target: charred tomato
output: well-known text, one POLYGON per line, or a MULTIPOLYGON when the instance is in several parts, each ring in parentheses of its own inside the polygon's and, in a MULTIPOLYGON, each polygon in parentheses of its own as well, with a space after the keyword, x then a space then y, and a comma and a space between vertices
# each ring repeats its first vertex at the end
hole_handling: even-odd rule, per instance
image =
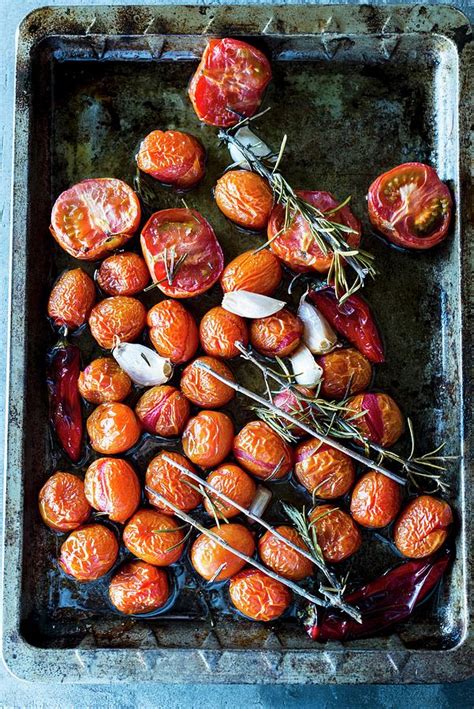
POLYGON ((84 491, 88 502, 97 511, 107 514, 112 521, 123 523, 130 518, 139 506, 141 495, 141 490, 138 478, 133 468, 127 461, 117 458, 99 458, 92 463, 87 470, 84 481, 84 491))
POLYGON ((250 339, 251 343, 256 350, 262 354, 269 357, 284 357, 292 353, 300 345, 303 332, 303 323, 299 318, 288 310, 283 309, 275 314, 264 318, 253 319, 250 326, 250 339))
POLYGON ((72 532, 61 547, 59 562, 61 569, 68 575, 81 582, 87 582, 95 580, 107 574, 114 564, 118 556, 119 546, 116 538, 113 532, 102 524, 90 524, 72 532))
POLYGON ((111 402, 121 402, 128 396, 131 390, 132 384, 131 380, 127 373, 121 369, 117 362, 113 359, 108 357, 94 359, 81 373, 79 377, 78 384, 79 391, 82 397, 91 403, 96 404, 111 402))
MULTIPOLYGON (((198 574, 208 581, 222 581, 228 579, 243 568, 245 561, 220 545, 214 540, 204 534, 200 534, 193 543, 190 554, 192 565, 198 574)), ((241 524, 229 523, 219 526, 212 527, 209 531, 240 552, 251 557, 255 550, 255 543, 252 533, 241 524)))
POLYGON ((141 143, 137 157, 138 168, 163 183, 168 184, 180 189, 189 189, 200 181, 205 173, 205 151, 200 141, 190 134, 174 130, 161 131, 156 130, 149 133, 141 143))
POLYGON ((39 494, 39 509, 43 522, 53 530, 63 532, 75 529, 82 525, 88 518, 91 512, 91 508, 85 496, 83 481, 74 475, 66 472, 56 472, 46 481, 39 494))
POLYGON ((167 566, 176 562, 180 557, 184 549, 185 541, 181 526, 173 517, 161 513, 156 510, 140 509, 133 516, 126 525, 123 534, 123 540, 126 547, 133 555, 146 562, 155 566, 167 566))
POLYGON ((267 249, 256 251, 247 251, 234 258, 225 268, 221 277, 221 285, 224 293, 240 290, 271 296, 277 288, 282 278, 282 271, 279 260, 267 249))
POLYGON ((330 446, 322 443, 315 437, 298 445, 296 449, 294 473, 299 482, 308 490, 312 496, 324 499, 332 499, 345 495, 354 483, 355 473, 353 461, 349 456, 330 446))
POLYGON ((233 382, 235 379, 230 369, 222 361, 212 357, 200 357, 186 367, 182 375, 180 384, 181 390, 186 397, 193 403, 198 406, 208 408, 219 408, 229 403, 234 396, 234 390, 226 384, 216 379, 212 374, 197 366, 201 362, 223 377, 233 382))
POLYGON ((398 513, 401 505, 402 495, 400 485, 386 476, 376 471, 369 471, 359 479, 352 493, 350 510, 355 521, 362 526, 372 528, 381 528, 391 523, 398 513))
POLYGON ((140 437, 141 431, 139 422, 132 409, 123 403, 106 403, 98 406, 87 419, 87 429, 92 448, 97 452, 107 455, 115 455, 126 451, 133 447, 140 437))
MULTIPOLYGON (((259 541, 258 548, 259 554, 262 561, 265 565, 283 577, 294 581, 298 581, 313 574, 314 568, 312 562, 297 552, 277 537, 268 531, 263 536, 259 541)), ((295 545, 307 552, 309 551, 298 532, 291 526, 283 525, 276 527, 276 531, 295 545)))
POLYGON ((149 310, 147 317, 147 324, 149 328, 149 337, 155 349, 161 356, 169 359, 174 364, 182 364, 194 356, 198 347, 199 341, 197 326, 193 317, 180 302, 169 299, 158 303, 149 310))
POLYGON ((123 565, 113 577, 109 587, 109 596, 114 607, 124 614, 134 614, 149 613, 157 610, 166 604, 170 595, 169 583, 166 572, 154 566, 142 561, 132 561, 123 565))
POLYGON ((114 296, 132 296, 142 291, 148 285, 150 278, 148 269, 144 260, 140 255, 132 252, 122 252, 110 256, 105 259, 100 266, 97 272, 96 277, 98 285, 107 295, 114 296))
POLYGON ((247 325, 244 319, 238 315, 230 312, 219 306, 213 308, 204 315, 201 321, 199 329, 199 334, 201 345, 206 354, 210 356, 226 358, 232 358, 241 354, 235 344, 239 341, 242 345, 247 346, 249 338, 247 325))
POLYGON ((135 407, 135 412, 144 430, 154 435, 165 437, 174 437, 180 435, 185 426, 190 414, 190 406, 188 401, 181 391, 172 386, 164 385, 162 386, 155 386, 147 390, 140 398, 135 407))
POLYGON ((119 342, 133 342, 139 337, 145 326, 146 318, 146 311, 142 303, 135 298, 126 296, 112 296, 101 301, 92 309, 89 319, 90 330, 94 338, 103 349, 112 349, 119 342))
POLYGON ((449 528, 453 521, 453 516, 451 508, 447 502, 429 495, 422 495, 410 501, 402 511, 394 526, 394 540, 398 550, 405 556, 411 558, 422 558, 434 553, 444 544, 449 532, 449 528))
POLYGON ((237 461, 247 470, 257 477, 266 480, 279 479, 285 476, 291 470, 293 463, 293 452, 288 443, 265 422, 257 420, 250 422, 244 426, 234 439, 233 453, 237 461))
POLYGON ((57 327, 65 326, 70 329, 80 328, 87 320, 94 304, 96 296, 95 286, 91 278, 82 269, 78 268, 63 273, 55 284, 51 292, 48 303, 48 315, 57 327))

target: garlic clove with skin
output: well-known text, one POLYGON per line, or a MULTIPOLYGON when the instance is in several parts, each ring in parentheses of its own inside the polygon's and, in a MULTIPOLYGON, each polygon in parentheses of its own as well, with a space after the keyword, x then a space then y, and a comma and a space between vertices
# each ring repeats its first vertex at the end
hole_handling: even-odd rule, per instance
MULTIPOLYGON (((275 162, 277 158, 272 155, 271 149, 254 133, 247 127, 247 126, 243 126, 237 130, 234 136, 243 146, 252 152, 254 156, 260 159, 266 158, 271 162, 275 162)), ((230 142, 228 146, 230 155, 234 164, 249 171, 251 167, 243 154, 235 143, 230 142)))
POLYGON ((309 349, 305 344, 301 344, 289 358, 297 384, 311 387, 316 386, 321 379, 323 374, 323 369, 316 362, 313 355, 309 349))
POLYGON ((224 294, 221 306, 227 311, 245 318, 256 319, 267 317, 276 313, 282 309, 286 304, 285 302, 271 297, 243 290, 236 290, 224 294))
POLYGON ((306 293, 301 297, 297 313, 304 326, 303 341, 310 351, 314 354, 326 354, 334 349, 337 344, 337 335, 322 314, 318 311, 316 307, 307 301, 306 293))
POLYGON ((135 384, 142 386, 154 386, 166 383, 171 377, 173 373, 173 367, 170 360, 163 358, 155 351, 150 348, 140 344, 134 343, 120 343, 113 349, 112 353, 119 366, 126 372, 135 384))

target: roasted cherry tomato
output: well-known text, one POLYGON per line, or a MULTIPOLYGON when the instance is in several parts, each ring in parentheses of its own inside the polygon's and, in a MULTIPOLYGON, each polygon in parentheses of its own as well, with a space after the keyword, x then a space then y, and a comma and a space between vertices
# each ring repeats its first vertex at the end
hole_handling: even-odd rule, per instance
POLYGON ((208 408, 219 408, 227 404, 234 396, 234 390, 226 384, 218 380, 210 373, 198 367, 197 363, 202 363, 209 367, 218 374, 234 383, 235 379, 230 369, 221 361, 212 357, 200 357, 186 367, 182 375, 180 385, 181 389, 184 394, 190 401, 198 406, 208 408))
POLYGON ((105 256, 110 252, 122 246, 133 236, 139 225, 141 214, 139 201, 134 191, 123 181, 113 178, 96 178, 82 181, 64 192, 57 199, 52 210, 50 231, 55 239, 64 250, 75 258, 85 260, 96 260, 105 256))
POLYGON ((240 342, 247 347, 249 337, 248 330, 245 320, 240 316, 230 312, 219 306, 213 308, 205 314, 200 323, 199 333, 202 349, 210 356, 226 358, 231 358, 241 354, 236 346, 236 342, 240 342))
POLYGON ((264 91, 271 78, 271 69, 269 61, 262 52, 245 42, 230 38, 210 39, 203 54, 199 65, 190 83, 189 96, 199 119, 207 124, 226 127, 234 125, 243 117, 252 116, 259 107, 264 91))
POLYGON ((373 442, 384 447, 389 447, 395 444, 404 431, 404 418, 397 404, 389 395, 382 393, 363 393, 350 398, 347 402, 347 412, 343 415, 350 419, 361 412, 366 411, 365 415, 351 419, 351 424, 361 432, 364 437, 373 442))
POLYGON ((258 569, 248 568, 238 573, 231 579, 229 587, 229 594, 231 601, 238 611, 252 620, 266 622, 275 620, 285 612, 291 603, 292 597, 288 588, 280 582, 270 577, 258 569))
POLYGON ((234 427, 231 419, 224 413, 217 411, 200 411, 195 417, 191 418, 187 424, 182 436, 182 444, 184 452, 192 462, 204 468, 212 467, 222 462, 232 450, 234 435, 234 427))
POLYGON ((173 300, 164 300, 153 306, 149 311, 147 317, 147 323, 149 327, 149 337, 154 347, 161 356, 170 359, 173 364, 182 364, 194 356, 199 345, 198 329, 193 317, 180 302, 173 300))
POLYGON ((56 327, 65 326, 70 329, 80 328, 87 320, 94 304, 96 296, 94 282, 82 269, 78 268, 63 273, 55 284, 51 292, 48 303, 48 314, 56 327))
POLYGON ((113 358, 106 357, 93 360, 84 370, 79 376, 78 385, 79 391, 83 398, 91 403, 96 404, 111 402, 121 402, 128 396, 131 390, 132 383, 130 378, 126 372, 122 370, 116 361, 113 358))
POLYGON ((91 333, 100 346, 105 349, 112 349, 119 342, 132 342, 138 338, 145 326, 146 320, 146 311, 142 303, 137 299, 126 296, 114 296, 101 301, 92 309, 89 319, 91 333))
POLYGON ((333 499, 346 494, 354 482, 355 476, 354 464, 350 457, 336 449, 323 443, 316 438, 312 438, 298 445, 296 449, 294 473, 299 482, 310 492, 312 496, 324 499, 333 499))
POLYGON ((172 517, 156 510, 140 509, 133 516, 126 525, 123 534, 124 544, 131 553, 140 559, 155 566, 167 566, 177 561, 183 553, 185 541, 182 526, 172 517))
POLYGON ((73 531, 62 545, 59 560, 59 565, 65 573, 81 582, 93 581, 105 575, 113 566, 118 556, 119 546, 116 538, 113 532, 102 524, 92 524, 73 531))
POLYGON ((109 588, 109 596, 112 603, 119 611, 125 614, 132 614, 149 613, 157 610, 166 604, 170 595, 168 579, 166 572, 143 561, 132 561, 123 565, 112 579, 109 588))
POLYGON ((351 556, 360 548, 362 541, 361 533, 351 517, 351 516, 339 508, 331 505, 317 505, 309 515, 310 522, 314 526, 317 539, 325 560, 331 563, 337 563, 351 556))
POLYGON ((215 186, 214 195, 218 207, 231 221, 242 227, 259 231, 266 228, 273 205, 273 196, 272 191, 267 181, 259 175, 248 170, 230 170, 222 175, 215 186))
MULTIPOLYGON (((294 550, 277 537, 268 531, 263 536, 260 540, 258 546, 259 555, 263 563, 268 567, 283 577, 291 580, 298 581, 313 574, 314 568, 312 562, 294 550)), ((309 550, 299 534, 293 527, 283 525, 275 528, 277 532, 297 546, 308 552, 309 550)))
MULTIPOLYGON (((191 561, 195 571, 208 581, 222 581, 228 579, 243 568, 245 561, 220 545, 215 541, 204 534, 200 534, 193 543, 190 554, 191 561)), ((209 531, 213 533, 235 549, 251 557, 255 550, 255 543, 252 533, 241 524, 229 523, 219 526, 211 527, 209 531)))
POLYGON ((157 129, 148 134, 142 142, 137 157, 138 168, 163 183, 168 184, 180 189, 187 189, 198 183, 203 177, 205 173, 205 151, 200 141, 190 134, 174 130, 161 131, 157 129))
MULTIPOLYGON (((302 398, 299 398, 298 394, 290 388, 284 389, 276 394, 273 398, 274 405, 308 425, 312 423, 310 412, 311 408, 309 403, 304 400, 314 398, 314 392, 311 388, 300 386, 294 388, 298 391, 302 398)), ((281 423, 289 432, 295 436, 300 437, 307 435, 303 429, 293 424, 282 418, 281 423)))
POLYGON ((257 477, 266 480, 279 479, 283 477, 291 470, 293 463, 293 452, 288 443, 265 422, 257 420, 245 425, 235 438, 233 452, 236 459, 243 467, 257 477))
POLYGON ((369 217, 374 227, 396 245, 405 248, 419 250, 429 249, 445 239, 450 225, 452 209, 452 199, 448 187, 441 181, 433 168, 421 163, 413 162, 400 165, 378 177, 370 186, 368 196, 368 207, 369 217))
MULTIPOLYGON (((165 460, 164 455, 191 472, 196 473, 194 466, 181 454, 171 451, 162 451, 150 461, 146 473, 146 486, 155 492, 161 495, 185 512, 192 510, 202 503, 202 495, 198 490, 195 482, 178 468, 165 460)), ((173 514, 172 510, 164 504, 148 489, 146 493, 150 503, 165 514, 173 514)))
POLYGON ((107 515, 113 521, 123 523, 130 518, 139 506, 141 495, 141 490, 138 478, 133 468, 127 461, 117 458, 99 458, 92 463, 87 470, 84 481, 84 487, 85 495, 90 505, 96 510, 107 515))
POLYGON ((386 476, 376 471, 369 471, 359 479, 352 493, 351 504, 351 513, 355 521, 362 526, 372 528, 383 528, 394 520, 400 509, 402 498, 402 494, 400 485, 386 476))
POLYGON ((394 541, 399 551, 405 556, 411 558, 421 558, 434 553, 442 546, 448 536, 449 528, 453 521, 452 510, 447 502, 428 495, 421 495, 408 503, 399 516, 394 527, 394 541))
POLYGON ((131 296, 143 291, 149 282, 150 278, 147 266, 143 258, 137 254, 132 252, 122 252, 110 256, 103 261, 98 270, 96 276, 97 282, 101 289, 107 294, 111 296, 131 296))
POLYGON ((342 399, 351 394, 355 394, 366 389, 370 384, 372 377, 372 367, 369 361, 364 355, 354 348, 345 348, 336 350, 317 358, 317 362, 323 370, 323 376, 320 389, 321 395, 329 399, 342 399))
POLYGON ((131 408, 121 403, 106 403, 98 406, 87 419, 87 429, 92 448, 97 452, 107 455, 115 455, 126 451, 133 447, 140 437, 141 431, 139 422, 131 408))
POLYGON ((166 385, 162 386, 155 386, 145 392, 138 401, 134 410, 145 431, 163 437, 174 437, 180 435, 190 415, 190 406, 188 401, 181 391, 171 386, 166 385))
MULTIPOLYGON (((247 509, 249 508, 256 494, 257 486, 251 477, 238 466, 233 464, 228 463, 222 465, 210 474, 207 479, 208 483, 231 499, 247 509)), ((237 508, 224 501, 222 498, 207 491, 211 504, 208 499, 204 499, 204 506, 208 514, 222 518, 228 519, 241 513, 237 508)))
POLYGON ((176 208, 154 212, 144 227, 141 234, 141 246, 152 278, 162 292, 169 297, 187 298, 201 294, 213 286, 220 277, 224 263, 223 252, 211 226, 201 214, 195 210, 183 208, 176 208))
POLYGON ((277 288, 282 278, 282 270, 279 261, 267 248, 258 252, 247 251, 239 255, 226 266, 221 277, 221 285, 224 293, 238 290, 242 290, 271 296, 277 288))
POLYGON ((303 323, 298 317, 286 309, 282 309, 275 314, 264 318, 255 319, 251 321, 250 330, 250 341, 255 349, 262 354, 271 357, 284 357, 292 353, 300 344, 303 333, 303 323))
POLYGON ((76 476, 66 472, 56 472, 46 481, 39 494, 39 510, 44 523, 54 530, 62 532, 73 530, 82 525, 88 518, 91 512, 91 508, 84 493, 84 483, 76 476))
MULTIPOLYGON (((276 204, 272 211, 268 225, 267 232, 271 250, 294 271, 303 272, 315 271, 325 273, 329 271, 333 256, 329 253, 325 255, 319 247, 312 234, 307 221, 299 214, 292 214, 289 225, 285 230, 285 208, 280 204, 276 204)), ((359 221, 352 213, 349 207, 345 206, 331 214, 328 214, 327 219, 335 223, 341 224, 353 231, 345 233, 345 239, 350 248, 357 249, 360 243, 361 235, 361 226, 359 221)), ((317 191, 297 191, 296 194, 302 199, 315 207, 323 213, 329 213, 337 207, 339 203, 330 193, 317 191)))

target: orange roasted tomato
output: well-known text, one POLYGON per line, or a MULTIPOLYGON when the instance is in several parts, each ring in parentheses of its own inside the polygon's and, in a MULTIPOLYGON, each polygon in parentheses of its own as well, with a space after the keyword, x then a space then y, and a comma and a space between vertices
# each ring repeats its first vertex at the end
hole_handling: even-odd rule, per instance
POLYGON ((139 439, 141 432, 140 424, 132 409, 123 403, 106 403, 98 406, 87 419, 87 429, 92 448, 97 452, 107 455, 115 455, 126 451, 133 447, 139 439))
POLYGON ((376 471, 369 471, 359 479, 352 493, 351 504, 351 513, 356 522, 365 527, 374 528, 383 528, 394 520, 400 509, 402 498, 402 494, 400 485, 386 476, 376 471))
POLYGON ((250 341, 254 348, 260 353, 269 357, 284 357, 292 353, 300 344, 303 333, 303 323, 298 317, 286 309, 283 309, 275 314, 268 317, 256 319, 252 320, 250 327, 250 341))
POLYGON ((165 385, 161 386, 155 386, 145 392, 138 401, 134 410, 145 431, 163 437, 174 437, 180 435, 190 415, 190 406, 188 401, 181 391, 172 386, 165 385))
POLYGON ((320 392, 324 398, 340 400, 351 394, 355 394, 366 389, 370 384, 372 377, 372 365, 364 355, 354 348, 339 349, 317 358, 317 362, 323 370, 323 375, 320 392))
POLYGON ((83 398, 91 403, 96 404, 111 402, 121 402, 128 396, 131 390, 132 384, 131 380, 127 373, 123 370, 113 358, 107 357, 94 359, 84 370, 79 376, 78 385, 79 391, 83 398))
MULTIPOLYGON (((183 455, 170 451, 162 451, 150 461, 146 473, 146 486, 164 497, 180 509, 187 512, 197 507, 202 501, 201 493, 197 489, 197 484, 178 468, 165 460, 165 456, 171 459, 191 472, 196 473, 195 469, 183 455)), ((146 492, 149 502, 165 514, 173 514, 173 510, 164 504, 148 489, 146 492)))
POLYGON ((62 532, 69 531, 77 528, 87 520, 91 512, 91 508, 84 493, 84 482, 74 475, 66 472, 56 472, 46 481, 39 494, 39 510, 44 523, 54 530, 62 532))
POLYGON ((182 392, 190 401, 198 406, 208 408, 219 408, 229 403, 234 396, 234 390, 226 384, 213 377, 212 374, 198 367, 197 363, 203 363, 218 374, 234 383, 235 379, 230 369, 220 360, 206 356, 197 359, 187 366, 182 375, 180 385, 182 392))
POLYGON ((149 613, 157 610, 165 605, 169 599, 170 593, 168 578, 165 571, 142 561, 132 561, 123 565, 112 579, 109 588, 109 596, 112 603, 119 611, 125 614, 132 614, 149 613))
POLYGON ((259 231, 265 229, 273 206, 273 195, 267 181, 256 173, 246 170, 229 170, 217 182, 214 192, 215 199, 218 207, 231 221, 242 227, 259 231))
POLYGON ((247 326, 245 320, 240 316, 230 312, 219 306, 213 308, 205 314, 200 323, 199 334, 202 347, 206 354, 210 356, 226 358, 232 358, 240 354, 235 342, 239 342, 246 347, 249 339, 247 326))
POLYGON ((137 157, 138 168, 163 183, 168 184, 180 189, 187 189, 198 183, 203 177, 205 173, 205 151, 200 141, 190 134, 174 130, 161 131, 157 129, 148 134, 142 142, 137 157))
POLYGON ((141 490, 138 478, 133 468, 127 461, 117 458, 99 458, 90 465, 86 472, 84 483, 85 495, 90 505, 96 510, 107 515, 113 521, 123 523, 132 516, 138 507, 141 499, 141 490))
POLYGON ((133 516, 126 525, 123 534, 124 544, 131 553, 140 559, 155 566, 167 566, 176 562, 183 553, 185 542, 182 526, 175 518, 157 511, 148 509, 140 509, 133 516))
POLYGON ((397 549, 405 556, 411 558, 422 558, 434 553, 442 546, 448 535, 448 529, 454 520, 451 508, 446 501, 427 495, 422 495, 410 501, 402 511, 394 526, 394 539, 397 549))
POLYGON ((110 256, 103 261, 98 270, 96 276, 97 282, 100 288, 107 294, 111 296, 132 296, 142 291, 148 285, 150 278, 148 269, 144 260, 140 255, 132 252, 122 252, 110 256))
POLYGON ((352 425, 359 430, 364 437, 371 441, 384 447, 389 447, 395 444, 404 431, 404 418, 397 404, 389 395, 382 393, 361 393, 347 400, 348 411, 344 414, 347 419, 364 411, 367 412, 362 416, 351 420, 352 425))
MULTIPOLYGON (((263 536, 260 540, 258 546, 259 555, 263 563, 268 567, 280 575, 291 580, 298 581, 313 574, 314 568, 313 563, 297 552, 274 535, 268 531, 263 536)), ((284 525, 276 527, 276 531, 295 545, 308 552, 308 548, 297 531, 293 527, 284 525)))
POLYGON ((168 299, 158 303, 149 310, 147 317, 147 324, 149 328, 149 337, 155 349, 161 356, 169 359, 174 364, 181 364, 192 358, 196 352, 199 342, 197 326, 193 317, 179 301, 168 299))
POLYGON ((288 443, 265 422, 257 420, 245 425, 237 435, 234 440, 233 452, 236 459, 243 467, 257 477, 266 480, 274 480, 282 478, 291 470, 293 463, 293 452, 288 443))
POLYGON ((102 258, 112 251, 124 245, 133 235, 138 228, 141 216, 140 204, 137 195, 125 182, 114 178, 97 178, 84 180, 62 193, 57 199, 52 210, 50 231, 55 239, 64 250, 75 258, 85 260, 96 260, 102 258))
MULTIPOLYGON (((309 403, 304 400, 314 398, 314 390, 310 388, 302 386, 296 386, 296 388, 303 398, 299 398, 297 394, 292 389, 288 388, 284 389, 276 394, 273 398, 274 405, 308 425, 312 423, 310 412, 312 411, 309 403)), ((293 436, 301 437, 308 435, 303 429, 289 422, 285 419, 281 417, 281 423, 293 436)))
POLYGON ((82 269, 78 268, 63 273, 55 284, 51 292, 48 303, 48 314, 56 327, 65 326, 70 329, 80 328, 87 320, 94 304, 96 296, 94 282, 82 269))
MULTIPOLYGON (((242 559, 220 545, 215 541, 204 534, 200 534, 193 543, 190 554, 192 564, 196 572, 208 581, 222 581, 229 578, 242 569, 246 562, 242 559)), ((255 550, 255 543, 253 535, 247 528, 240 524, 230 523, 212 527, 208 530, 213 533, 235 549, 251 557, 255 550)))
MULTIPOLYGON (((251 505, 256 493, 257 487, 252 478, 238 466, 234 464, 227 463, 222 465, 210 474, 207 478, 207 482, 220 492, 224 493, 227 497, 248 509, 251 505)), ((210 504, 208 499, 204 499, 204 506, 208 514, 212 516, 216 515, 220 518, 228 519, 239 514, 240 511, 235 507, 224 501, 222 498, 207 491, 212 504, 210 504)))
POLYGON ((232 450, 234 435, 234 427, 231 419, 224 413, 217 411, 200 411, 195 417, 191 418, 187 424, 182 436, 182 444, 184 452, 192 462, 204 468, 212 467, 222 462, 232 450))
POLYGON ((282 278, 282 271, 279 260, 267 249, 259 251, 246 251, 235 258, 226 266, 221 277, 221 285, 224 293, 238 290, 242 290, 271 296, 277 288, 282 278))
POLYGON ((294 473, 298 481, 315 497, 326 499, 332 499, 345 495, 354 483, 355 473, 353 461, 349 456, 330 446, 323 443, 316 438, 312 438, 300 444, 296 448, 294 473))
MULTIPOLYGON (((277 204, 272 211, 268 225, 267 233, 271 250, 294 271, 303 272, 315 271, 325 273, 329 270, 332 262, 332 255, 323 253, 317 244, 305 219, 299 214, 292 214, 289 226, 285 230, 285 209, 281 204, 277 204)), ((351 248, 358 248, 361 237, 361 226, 359 221, 352 213, 349 207, 345 206, 326 217, 332 222, 344 225, 353 231, 345 233, 345 239, 351 248)), ((309 191, 296 191, 298 196, 324 213, 335 209, 340 204, 329 192, 309 191)))
POLYGON ((238 573, 231 579, 229 587, 229 596, 235 608, 248 618, 257 621, 267 622, 275 620, 283 614, 292 602, 292 597, 288 588, 279 581, 274 579, 257 569, 249 568, 238 573))
POLYGON ((318 542, 325 560, 331 563, 337 563, 355 554, 361 546, 362 540, 360 531, 349 514, 337 507, 330 505, 319 505, 312 510, 309 516, 310 523, 314 526, 318 542))
POLYGON ((111 349, 119 342, 133 342, 139 337, 145 326, 146 318, 146 311, 142 303, 137 299, 126 296, 114 296, 101 301, 92 309, 89 319, 91 333, 100 346, 105 349, 111 349))
POLYGON ((84 582, 93 581, 107 574, 114 564, 118 556, 119 546, 115 534, 106 526, 99 524, 91 524, 73 531, 62 545, 59 560, 60 567, 68 575, 74 577, 77 581, 84 582))

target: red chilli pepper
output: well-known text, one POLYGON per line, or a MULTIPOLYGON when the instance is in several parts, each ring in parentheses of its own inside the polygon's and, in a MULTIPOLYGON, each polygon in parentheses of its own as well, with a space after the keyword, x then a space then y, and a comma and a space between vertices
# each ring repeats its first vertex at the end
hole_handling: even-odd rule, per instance
POLYGON ((341 304, 338 300, 333 287, 328 286, 319 290, 309 292, 309 297, 334 329, 343 336, 373 363, 380 363, 385 362, 384 351, 380 335, 369 305, 358 294, 352 294, 341 304))
POLYGON ((61 339, 48 355, 47 383, 50 406, 50 420, 63 450, 73 462, 77 463, 81 457, 83 432, 83 423, 81 403, 78 387, 78 381, 80 373, 80 352, 79 348, 61 339))

